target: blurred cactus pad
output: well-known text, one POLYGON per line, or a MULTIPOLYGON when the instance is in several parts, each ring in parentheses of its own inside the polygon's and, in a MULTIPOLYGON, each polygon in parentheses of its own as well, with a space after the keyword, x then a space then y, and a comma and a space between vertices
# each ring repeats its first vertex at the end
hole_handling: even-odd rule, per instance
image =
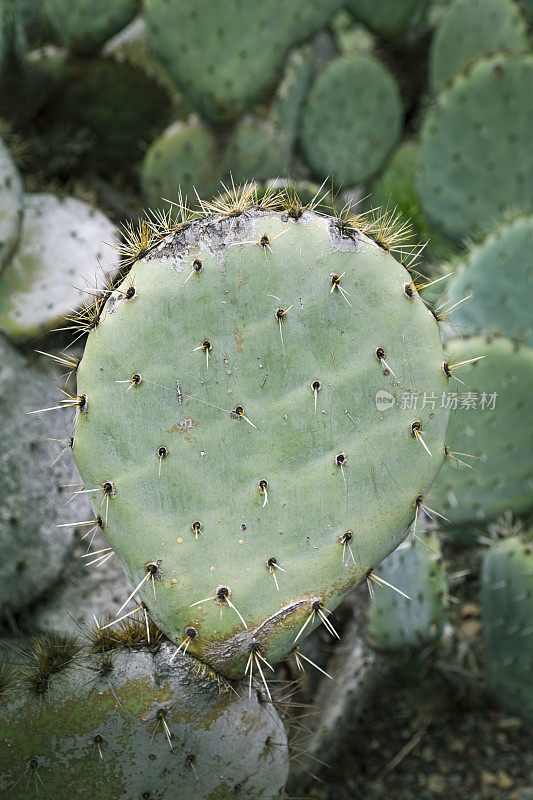
POLYGON ((446 621, 446 606, 447 584, 438 537, 421 531, 416 537, 412 536, 384 560, 376 574, 389 584, 377 584, 374 589, 375 599, 369 606, 368 619, 368 635, 376 648, 388 650, 400 650, 404 648, 419 648, 438 639, 441 635, 446 621), (391 584, 396 588, 395 592, 390 590, 391 584))
POLYGON ((533 557, 532 532, 528 531, 524 537, 511 537, 493 545, 484 559, 482 574, 482 605, 484 638, 486 646, 487 672, 489 687, 500 705, 509 712, 521 715, 528 723, 533 724, 533 653, 530 643, 532 633, 533 607, 533 557))
POLYGON ((264 0, 260 3, 244 3, 239 0, 227 0, 223 3, 212 4, 212 0, 185 0, 179 3, 170 3, 165 0, 145 0, 144 11, 150 42, 154 52, 166 66, 177 84, 193 99, 196 106, 205 116, 215 119, 232 119, 259 97, 274 79, 290 47, 303 41, 322 28, 341 5, 341 0, 284 0, 282 14, 279 0, 264 0))
POLYGON ((441 393, 447 386, 438 322, 418 295, 408 271, 389 251, 407 258, 410 246, 401 244, 402 233, 381 216, 316 214, 312 203, 303 209, 294 192, 268 191, 260 200, 250 184, 202 204, 202 215, 194 220, 184 208, 179 221, 167 219, 157 235, 141 224, 141 258, 138 236, 128 274, 114 292, 103 297, 77 373, 79 406, 73 452, 105 534, 157 625, 178 645, 188 638, 188 650, 228 676, 242 675, 251 653, 259 648, 271 664, 286 656, 302 636, 325 620, 331 610, 403 540, 414 517, 417 497, 427 492, 443 460, 447 410, 413 412, 399 405, 403 390, 441 393), (392 407, 378 405, 383 397, 392 407))
POLYGON ((426 115, 421 132, 421 169, 418 186, 422 207, 431 222, 450 237, 459 241, 478 232, 508 209, 530 211, 533 199, 533 168, 530 152, 531 87, 533 74, 533 57, 529 55, 501 55, 476 61, 443 90, 431 111, 426 115))

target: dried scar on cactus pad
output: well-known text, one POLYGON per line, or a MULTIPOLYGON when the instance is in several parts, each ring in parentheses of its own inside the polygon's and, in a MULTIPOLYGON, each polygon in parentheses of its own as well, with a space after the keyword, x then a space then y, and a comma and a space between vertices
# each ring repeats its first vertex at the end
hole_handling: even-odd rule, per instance
POLYGON ((335 634, 331 612, 405 537, 416 513, 416 497, 425 496, 443 461, 447 411, 438 407, 447 383, 438 322, 419 296, 408 271, 391 253, 408 260, 415 250, 397 241, 388 216, 319 215, 311 205, 302 208, 294 195, 268 193, 261 201, 249 186, 201 205, 201 212, 141 225, 139 258, 128 252, 129 273, 107 298, 91 331, 77 373, 77 395, 85 398, 84 412, 77 415, 73 453, 105 534, 137 590, 120 609, 119 617, 143 602, 157 625, 169 638, 229 677, 243 675, 252 650, 272 664, 286 656, 319 623, 335 634), (402 400, 406 395, 440 398, 415 411, 402 400), (351 531, 349 552, 346 548, 346 531, 351 531))

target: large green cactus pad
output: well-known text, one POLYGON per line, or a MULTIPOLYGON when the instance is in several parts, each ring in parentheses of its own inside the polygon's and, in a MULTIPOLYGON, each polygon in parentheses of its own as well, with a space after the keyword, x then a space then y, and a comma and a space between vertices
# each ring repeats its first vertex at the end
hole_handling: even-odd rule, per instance
POLYGON ((188 650, 227 674, 242 674, 255 637, 272 663, 288 654, 302 625, 309 620, 306 632, 321 621, 312 604, 318 599, 330 610, 403 539, 415 514, 414 499, 429 488, 442 461, 447 411, 426 409, 415 414, 401 403, 403 392, 440 392, 447 387, 438 324, 416 293, 408 297, 409 274, 393 257, 359 231, 341 235, 334 219, 307 211, 296 220, 282 212, 250 209, 244 214, 198 220, 137 263, 105 308, 99 326, 90 334, 78 373, 78 391, 88 402, 76 425, 74 453, 88 489, 100 514, 108 513, 104 531, 135 586, 144 579, 138 591, 157 624, 173 641, 181 644, 190 625, 196 630, 188 650), (343 561, 343 534, 352 530, 354 562, 343 561), (230 590, 230 605, 212 600, 221 586, 230 590), (418 421, 432 458, 411 428, 418 421))
POLYGON ((459 240, 476 232, 508 209, 531 210, 533 199, 533 162, 530 156, 531 140, 533 57, 528 55, 491 58, 480 60, 441 94, 435 108, 427 114, 421 133, 421 172, 418 185, 422 205, 431 221, 452 238, 459 240))
POLYGON ((438 538, 419 530, 416 538, 410 538, 386 558, 375 574, 407 595, 408 599, 386 586, 374 583, 373 589, 375 597, 368 608, 368 633, 373 644, 380 649, 400 649, 404 647, 420 647, 438 639, 442 633, 446 619, 447 582, 438 538))
POLYGON ((150 41, 155 53, 161 58, 176 81, 193 99, 196 106, 204 115, 214 118, 233 118, 259 96, 271 82, 290 47, 304 40, 325 25, 341 4, 341 0, 286 0, 282 5, 276 0, 264 0, 260 3, 243 3, 239 0, 221 0, 213 6, 212 0, 183 0, 179 4, 158 0, 145 0, 144 8, 150 41))
POLYGON ((463 334, 495 333, 533 346, 533 324, 529 299, 533 290, 533 261, 531 256, 533 245, 533 216, 520 218, 496 228, 478 245, 472 246, 464 262, 459 265, 455 274, 448 284, 447 291, 450 302, 454 304, 472 293, 473 301, 460 307, 454 314, 454 322, 463 334))
POLYGON ((533 577, 533 547, 517 538, 510 538, 492 546, 484 560, 482 574, 482 608, 483 632, 486 645, 486 665, 489 687, 499 704, 506 710, 522 716, 526 722, 533 724, 533 577))
POLYGON ((394 79, 381 63, 367 56, 347 56, 332 62, 319 75, 311 88, 303 114, 301 141, 305 157, 313 169, 319 174, 330 174, 334 181, 346 187, 367 179, 379 169, 399 138, 402 125, 402 108, 398 88, 394 79))
POLYGON ((531 421, 533 413, 533 349, 524 346, 519 347, 507 339, 488 340, 482 337, 473 337, 465 340, 455 339, 447 343, 446 358, 454 363, 484 355, 483 359, 472 366, 471 374, 461 372, 457 374, 464 383, 454 387, 451 380, 449 389, 458 391, 457 409, 451 412, 446 439, 449 450, 458 456, 449 455, 428 500, 428 505, 445 515, 454 527, 462 527, 466 523, 479 523, 496 518, 509 508, 517 515, 531 508, 533 500, 533 469, 531 465, 531 454, 533 443, 531 421), (472 468, 468 468, 457 462, 456 458, 469 464, 472 468), (474 393, 474 397, 469 399, 467 393, 474 393))
POLYGON ((455 0, 441 21, 432 39, 429 60, 430 81, 434 91, 439 91, 448 81, 461 72, 472 60, 501 51, 510 51, 521 52, 529 50, 525 21, 513 0, 455 0))

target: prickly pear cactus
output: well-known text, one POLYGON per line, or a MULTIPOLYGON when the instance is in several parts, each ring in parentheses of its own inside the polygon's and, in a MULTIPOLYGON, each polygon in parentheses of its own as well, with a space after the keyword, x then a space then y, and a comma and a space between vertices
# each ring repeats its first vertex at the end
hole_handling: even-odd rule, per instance
POLYGON ((346 6, 358 21, 362 22, 378 35, 386 37, 396 36, 403 33, 415 23, 420 21, 423 17, 428 4, 428 0, 382 0, 378 3, 368 0, 347 0, 346 6))
POLYGON ((446 360, 450 365, 484 355, 483 359, 472 365, 472 374, 462 377, 463 383, 449 389, 456 392, 456 400, 449 400, 452 409, 446 438, 447 454, 446 461, 428 499, 428 505, 443 514, 454 527, 460 528, 469 523, 482 523, 500 516, 508 509, 518 514, 531 509, 533 494, 533 473, 531 462, 533 443, 531 421, 533 413, 533 350, 504 338, 491 340, 480 336, 466 339, 452 339, 446 345, 446 360))
POLYGON ((117 230, 103 213, 74 198, 60 198, 48 193, 24 195, 24 213, 20 241, 11 261, 0 276, 0 328, 14 339, 23 340, 37 336, 57 324, 70 326, 63 320, 86 301, 85 290, 95 291, 102 288, 105 276, 102 267, 114 272, 119 257, 105 243, 112 243, 117 230))
POLYGON ((418 183, 421 204, 429 219, 442 231, 458 241, 477 232, 508 209, 530 212, 533 201, 533 164, 530 158, 530 118, 533 108, 531 85, 533 77, 533 55, 513 56, 481 59, 442 92, 434 108, 426 115, 421 134, 421 170, 418 183))
POLYGON ((447 582, 438 538, 419 530, 417 534, 418 538, 411 537, 386 558, 376 572, 376 576, 397 588, 392 592, 389 585, 377 583, 373 586, 374 598, 368 609, 368 634, 373 645, 380 649, 388 650, 422 646, 438 639, 442 633, 446 619, 447 582))
POLYGON ((150 626, 151 643, 143 646, 121 651, 119 642, 138 639, 144 628, 142 623, 137 631, 131 624, 117 635, 117 642, 107 639, 103 652, 94 647, 92 656, 71 637, 51 633, 25 643, 10 681, 4 681, 0 717, 0 789, 13 800, 34 800, 38 797, 120 800, 148 797, 157 800, 175 796, 177 786, 182 800, 234 797, 241 793, 252 800, 274 800, 279 797, 288 773, 287 741, 283 726, 273 705, 260 704, 255 692, 237 692, 211 676, 210 671, 186 654, 173 658, 173 649, 159 641, 161 636, 150 626))
POLYGON ((19 238, 21 226, 23 209, 22 200, 22 182, 17 169, 5 144, 0 139, 0 271, 6 265, 16 246, 19 238))
POLYGON ((454 315, 454 322, 463 334, 498 334, 533 347, 533 326, 529 299, 533 278, 533 265, 531 259, 531 252, 533 245, 533 217, 527 216, 518 218, 494 228, 490 234, 479 244, 471 246, 463 262, 459 263, 453 276, 447 285, 447 294, 452 304, 469 295, 473 296, 472 302, 459 307, 454 315))
POLYGON ((134 16, 137 6, 137 0, 91 0, 90 5, 84 0, 44 0, 45 8, 48 21, 61 43, 66 47, 78 53, 87 54, 97 51, 104 42, 124 27, 134 16))
POLYGON ((301 142, 305 158, 316 173, 331 175, 334 181, 345 186, 350 186, 367 179, 379 169, 400 136, 403 112, 398 88, 394 79, 380 62, 368 56, 346 56, 330 63, 318 76, 311 88, 302 118, 301 142), (345 102, 344 98, 355 98, 357 102, 345 102))
POLYGON ((228 675, 241 675, 257 647, 272 664, 287 655, 304 632, 310 632, 404 537, 415 514, 414 498, 427 492, 443 459, 447 410, 424 409, 416 413, 401 404, 403 391, 440 393, 447 387, 438 324, 413 287, 409 273, 388 252, 363 233, 373 226, 363 218, 330 218, 308 210, 295 212, 291 196, 265 195, 260 208, 247 189, 202 206, 207 218, 185 223, 133 265, 128 276, 107 301, 96 330, 91 332, 77 373, 79 405, 73 452, 95 507, 104 520, 104 532, 157 625, 178 645, 187 640, 189 651, 228 675))
POLYGON ((531 645, 533 610, 533 546, 516 537, 499 542, 491 547, 483 562, 481 594, 483 630, 486 647, 486 665, 489 688, 500 706, 506 710, 519 715, 528 723, 533 724, 533 649, 531 645))
POLYGON ((176 81, 193 100, 197 108, 207 117, 218 119, 234 118, 257 98, 272 81, 290 47, 305 40, 324 26, 341 5, 341 0, 285 0, 281 10, 278 0, 264 0, 260 3, 243 3, 239 0, 225 0, 213 6, 212 0, 183 0, 179 4, 158 0, 144 0, 144 12, 151 46, 176 81))
POLYGON ((468 64, 478 58, 502 51, 527 52, 529 48, 525 21, 513 0, 456 0, 450 7, 437 28, 432 38, 429 59, 430 82, 434 91, 439 91, 454 76, 461 73, 468 64))
POLYGON ((216 139, 212 133, 195 115, 186 120, 175 122, 164 131, 162 135, 153 142, 147 152, 142 165, 141 182, 144 198, 151 207, 159 207, 164 205, 162 198, 174 198, 180 185, 185 197, 193 198, 195 189, 201 195, 215 193, 220 185, 219 181, 222 176, 218 171, 220 157, 216 139))

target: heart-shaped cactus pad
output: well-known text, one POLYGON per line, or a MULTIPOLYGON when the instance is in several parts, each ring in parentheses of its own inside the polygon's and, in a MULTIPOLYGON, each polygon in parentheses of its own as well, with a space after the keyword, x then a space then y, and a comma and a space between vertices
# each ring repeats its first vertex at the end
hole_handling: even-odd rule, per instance
POLYGON ((240 676, 258 655, 272 664, 286 656, 319 623, 336 635, 332 611, 406 536, 419 504, 442 465, 448 412, 440 400, 448 386, 438 322, 419 295, 410 273, 390 252, 396 247, 405 261, 409 247, 398 245, 387 214, 379 217, 321 215, 284 194, 261 201, 233 191, 229 197, 203 206, 204 214, 158 231, 114 291, 109 291, 91 330, 77 372, 79 405, 73 452, 104 533, 137 590, 118 615, 131 611, 138 596, 155 622, 170 639, 227 676, 240 676))

